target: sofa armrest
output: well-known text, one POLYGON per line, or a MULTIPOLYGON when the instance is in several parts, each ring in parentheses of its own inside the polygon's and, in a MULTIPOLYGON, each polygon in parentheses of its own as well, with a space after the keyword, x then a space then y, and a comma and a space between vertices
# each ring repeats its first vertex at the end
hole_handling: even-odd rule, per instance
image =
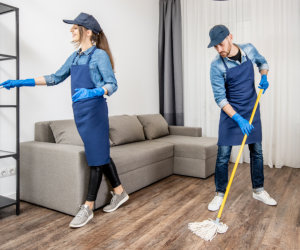
POLYGON ((176 126, 169 126, 169 130, 171 135, 180 135, 184 136, 201 137, 202 135, 202 128, 198 127, 194 127, 176 126))
POLYGON ((20 181, 21 199, 33 203, 72 215, 76 214, 77 207, 84 201, 85 195, 85 189, 88 183, 88 169, 83 146, 72 145, 51 143, 45 142, 32 141, 30 142, 22 142, 20 145, 20 181))

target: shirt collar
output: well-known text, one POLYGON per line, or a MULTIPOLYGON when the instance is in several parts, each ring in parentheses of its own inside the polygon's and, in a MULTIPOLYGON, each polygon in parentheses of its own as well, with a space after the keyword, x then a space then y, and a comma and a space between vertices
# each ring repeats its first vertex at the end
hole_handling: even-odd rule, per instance
MULTIPOLYGON (((241 48, 238 44, 233 44, 235 45, 239 48, 241 52, 242 62, 245 60, 243 60, 246 56, 246 54, 241 48)), ((226 57, 226 60, 234 62, 235 61, 231 59, 227 57, 226 57)))
POLYGON ((245 57, 246 55, 246 54, 238 44, 234 44, 237 46, 238 46, 239 50, 240 49, 242 57, 245 57))
MULTIPOLYGON (((83 52, 82 53, 82 54, 89 55, 95 47, 95 45, 93 45, 93 46, 83 52)), ((81 50, 81 47, 77 52, 77 54, 80 54, 81 50)))

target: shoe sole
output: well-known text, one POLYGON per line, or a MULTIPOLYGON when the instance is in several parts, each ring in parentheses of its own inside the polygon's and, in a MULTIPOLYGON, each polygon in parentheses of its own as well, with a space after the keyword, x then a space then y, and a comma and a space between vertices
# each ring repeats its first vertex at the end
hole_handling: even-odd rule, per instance
POLYGON ((107 213, 115 211, 117 209, 130 198, 129 197, 127 194, 127 196, 123 198, 115 208, 108 210, 104 210, 103 208, 103 211, 107 213))
POLYGON ((93 214, 91 214, 85 222, 81 224, 77 225, 71 225, 70 223, 69 227, 72 228, 78 228, 82 227, 88 223, 93 217, 93 214))
POLYGON ((253 193, 253 198, 264 203, 265 204, 271 206, 276 206, 277 204, 278 203, 274 204, 271 204, 267 203, 255 195, 253 193))
POLYGON ((220 207, 216 209, 215 210, 211 209, 208 208, 209 211, 213 212, 218 211, 220 207))

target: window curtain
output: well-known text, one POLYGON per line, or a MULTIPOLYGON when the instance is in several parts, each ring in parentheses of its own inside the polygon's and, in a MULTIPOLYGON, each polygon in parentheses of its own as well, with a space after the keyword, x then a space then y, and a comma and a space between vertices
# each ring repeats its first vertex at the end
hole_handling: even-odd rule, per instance
POLYGON ((167 121, 169 125, 184 125, 183 104, 183 84, 182 61, 182 39, 181 8, 181 4, 180 0, 160 0, 159 5, 159 47, 158 51, 159 55, 158 57, 159 71, 159 90, 160 112, 167 121))
MULTIPOLYGON (((181 0, 182 6, 183 61, 184 83, 184 117, 186 126, 202 126, 204 136, 218 136, 218 127, 220 110, 214 100, 209 75, 211 61, 217 54, 214 48, 208 49, 209 37, 209 29, 216 24, 223 24, 227 26, 232 34, 235 43, 252 43, 266 59, 270 67, 268 78, 270 86, 261 99, 260 103, 263 137, 262 141, 265 165, 278 168, 285 166, 300 168, 300 119, 299 102, 300 84, 299 75, 300 65, 299 61, 300 51, 300 0, 231 0, 227 1, 197 0, 181 0)), ((250 162, 248 147, 245 147, 241 162, 250 162)), ((260 75, 255 64, 255 85, 258 86, 260 79, 260 75)), ((231 161, 235 161, 239 147, 233 147, 231 161)))

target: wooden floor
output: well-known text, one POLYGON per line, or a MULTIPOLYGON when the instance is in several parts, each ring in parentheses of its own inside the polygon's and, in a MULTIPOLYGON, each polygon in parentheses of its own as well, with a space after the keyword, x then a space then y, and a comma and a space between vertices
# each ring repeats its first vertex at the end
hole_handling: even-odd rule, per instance
POLYGON ((223 212, 222 221, 230 227, 225 234, 220 234, 211 242, 206 242, 190 232, 187 226, 189 222, 202 221, 210 218, 215 219, 218 212, 209 212, 206 207, 214 195, 214 176, 205 180, 201 179, 174 175, 130 195, 130 200, 114 213, 104 213, 101 209, 96 211, 94 219, 84 227, 79 229, 70 229, 68 225, 72 217, 58 212, 23 202, 21 204, 21 215, 15 216, 15 206, 0 210, 0 249, 300 249, 300 169, 294 169, 285 167, 281 169, 271 169, 265 166, 265 188, 278 202, 277 207, 270 207, 252 198, 249 164, 240 164, 223 212))

